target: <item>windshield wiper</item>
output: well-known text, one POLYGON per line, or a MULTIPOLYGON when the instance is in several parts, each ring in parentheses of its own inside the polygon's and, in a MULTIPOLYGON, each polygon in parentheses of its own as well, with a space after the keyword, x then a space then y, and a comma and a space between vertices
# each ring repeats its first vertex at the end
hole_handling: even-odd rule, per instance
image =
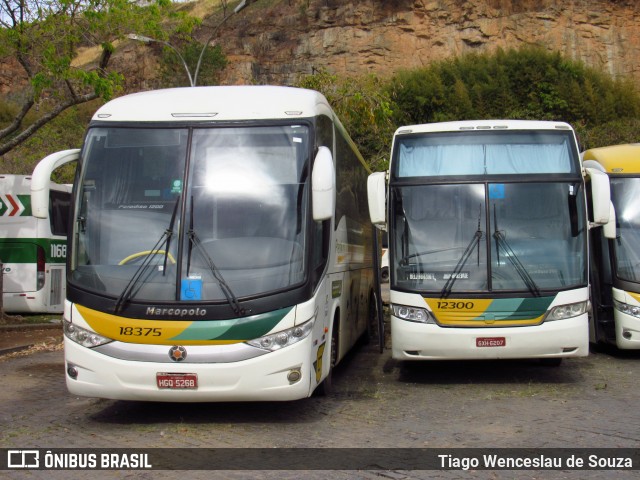
POLYGON ((498 230, 496 210, 494 205, 494 224, 495 232, 492 234, 496 242, 496 252, 498 256, 498 262, 499 260, 499 253, 500 247, 502 247, 508 259, 525 284, 533 295, 538 297, 541 296, 539 289, 533 279, 510 246, 502 232, 498 230))
POLYGON ((165 275, 167 263, 167 259, 169 255, 170 242, 174 232, 174 227, 177 214, 177 210, 180 198, 177 198, 175 204, 168 228, 163 233, 154 246, 149 252, 135 272, 118 298, 115 305, 115 313, 119 313, 125 305, 134 294, 134 289, 140 282, 144 274, 147 273, 145 280, 150 276, 151 272, 149 268, 156 253, 160 253, 164 252, 163 275, 165 275))
POLYGON ((462 269, 473 252, 474 248, 478 247, 478 265, 479 263, 479 251, 480 241, 483 237, 483 233, 478 224, 478 229, 474 234, 473 238, 466 248, 456 265, 453 272, 445 284, 441 292, 441 298, 445 298, 449 296, 456 281, 462 269))
POLYGON ((457 279, 462 269, 475 248, 477 247, 477 262, 479 267, 480 261, 480 242, 483 236, 483 232, 481 228, 482 205, 480 205, 480 210, 478 220, 477 229, 473 237, 458 261, 452 274, 445 284, 441 292, 441 298, 446 298, 451 292, 455 282, 457 279))
POLYGON ((189 229, 187 233, 189 240, 187 263, 187 276, 189 275, 192 249, 195 246, 201 254, 214 278, 216 279, 226 299, 236 316, 241 316, 246 312, 240 305, 238 299, 224 279, 220 271, 209 254, 203 246, 201 241, 193 227, 193 197, 191 197, 190 220, 189 229))

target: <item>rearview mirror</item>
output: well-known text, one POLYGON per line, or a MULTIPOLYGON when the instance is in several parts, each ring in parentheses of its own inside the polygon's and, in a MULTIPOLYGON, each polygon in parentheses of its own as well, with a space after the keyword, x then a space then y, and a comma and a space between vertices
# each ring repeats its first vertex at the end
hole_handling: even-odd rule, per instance
POLYGON ((315 158, 312 174, 312 213, 314 221, 323 221, 331 218, 335 211, 335 201, 336 191, 335 170, 331 152, 328 147, 319 147, 318 152, 315 158))
POLYGON ((616 219, 615 208, 610 201, 610 208, 609 221, 603 225, 603 234, 605 238, 610 239, 615 239, 617 234, 616 231, 616 219))
POLYGON ((370 219, 373 224, 379 227, 384 227, 386 223, 386 213, 385 209, 386 201, 386 172, 377 172, 369 175, 367 183, 367 189, 370 219))
POLYGON ((607 224, 609 222, 611 206, 610 193, 610 187, 609 178, 606 173, 594 168, 587 167, 585 170, 590 179, 592 197, 593 222, 593 226, 599 226, 607 224))

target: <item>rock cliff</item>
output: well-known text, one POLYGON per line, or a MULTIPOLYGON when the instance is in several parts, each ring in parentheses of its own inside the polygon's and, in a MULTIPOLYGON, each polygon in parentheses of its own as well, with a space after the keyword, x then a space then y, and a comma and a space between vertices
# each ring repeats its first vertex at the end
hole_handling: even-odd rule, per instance
MULTIPOLYGON (((231 18, 216 32, 215 41, 220 42, 229 61, 222 80, 224 84, 260 83, 291 84, 300 76, 325 67, 331 73, 354 75, 370 72, 384 78, 401 69, 409 69, 427 65, 433 61, 472 51, 480 52, 531 44, 538 44, 615 76, 632 78, 640 89, 640 16, 637 12, 640 0, 374 0, 352 1, 324 0, 257 0, 231 18)), ((118 45, 111 64, 126 71, 127 91, 154 88, 157 62, 150 47, 130 42, 118 45)), ((0 62, 0 93, 14 92, 27 81, 15 73, 20 70, 10 58, 0 62)), ((202 43, 210 36, 220 20, 219 12, 210 17, 206 16, 196 36, 202 43)))
MULTIPOLYGON (((433 61, 472 51, 490 51, 499 47, 508 48, 528 44, 538 44, 616 76, 626 76, 640 81, 640 20, 638 0, 412 0, 346 2, 329 0, 293 1, 282 0, 263 7, 260 2, 250 5, 219 32, 231 62, 225 75, 225 83, 291 83, 298 76, 323 67, 338 74, 356 74, 371 72, 384 77, 399 70, 424 66, 433 61)), ((207 30, 203 26, 201 34, 204 38, 207 30)))

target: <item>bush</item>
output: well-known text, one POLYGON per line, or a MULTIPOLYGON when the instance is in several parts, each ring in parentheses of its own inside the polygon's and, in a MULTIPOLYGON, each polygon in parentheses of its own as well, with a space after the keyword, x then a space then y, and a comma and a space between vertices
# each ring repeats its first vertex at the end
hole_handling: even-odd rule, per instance
POLYGON ((434 63, 427 67, 399 73, 390 80, 388 87, 390 97, 395 105, 395 120, 400 124, 428 123, 432 122, 491 118, 553 120, 563 121, 579 126, 585 143, 616 141, 638 141, 634 129, 640 116, 640 96, 631 81, 623 79, 617 80, 601 72, 538 47, 505 50, 498 49, 495 53, 470 54, 434 63), (600 125, 608 125, 604 130, 600 125))
POLYGON ((313 74, 303 77, 295 86, 316 90, 323 94, 333 108, 369 166, 374 171, 385 170, 388 166, 388 160, 390 145, 395 128, 393 121, 393 107, 382 82, 379 78, 373 75, 368 75, 357 77, 340 77, 329 74, 325 69, 313 74))

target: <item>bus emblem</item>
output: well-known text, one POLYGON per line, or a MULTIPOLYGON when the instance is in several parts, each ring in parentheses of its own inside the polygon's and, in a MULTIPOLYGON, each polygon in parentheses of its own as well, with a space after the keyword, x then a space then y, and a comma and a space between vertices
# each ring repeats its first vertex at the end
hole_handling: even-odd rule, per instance
POLYGON ((185 360, 187 356, 187 352, 185 348, 181 346, 173 346, 169 351, 169 356, 172 360, 176 362, 180 362, 185 360))

